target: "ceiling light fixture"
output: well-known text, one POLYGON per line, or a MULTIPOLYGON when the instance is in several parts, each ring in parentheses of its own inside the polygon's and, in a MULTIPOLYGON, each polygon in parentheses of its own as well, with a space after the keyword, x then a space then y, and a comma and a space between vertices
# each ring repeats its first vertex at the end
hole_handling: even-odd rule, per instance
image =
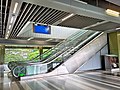
POLYGON ((5 37, 5 39, 8 39, 8 37, 5 37))
POLYGON ((119 28, 114 29, 116 30, 120 30, 120 26, 119 28))
POLYGON ((7 33, 9 34, 10 33, 9 29, 7 33))
POLYGON ((18 5, 18 3, 16 1, 13 11, 13 13, 15 13, 18 5))
POLYGON ((63 18, 62 21, 64 21, 73 16, 74 14, 73 13, 63 18))
POLYGON ((47 41, 50 41, 54 39, 51 38, 49 39, 45 40, 47 41))
POLYGON ((8 37, 8 33, 6 36, 8 37))
POLYGON ((14 17, 12 15, 10 22, 11 23, 13 23, 14 17))
POLYGON ((9 25, 8 29, 11 29, 11 25, 9 25))
POLYGON ((106 12, 108 15, 116 17, 120 17, 119 16, 120 13, 116 11, 109 9, 107 9, 106 12))
POLYGON ((73 0, 75 1, 83 4, 87 4, 89 3, 78 0, 73 0))
POLYGON ((33 37, 31 37, 27 39, 29 41, 35 38, 33 37))

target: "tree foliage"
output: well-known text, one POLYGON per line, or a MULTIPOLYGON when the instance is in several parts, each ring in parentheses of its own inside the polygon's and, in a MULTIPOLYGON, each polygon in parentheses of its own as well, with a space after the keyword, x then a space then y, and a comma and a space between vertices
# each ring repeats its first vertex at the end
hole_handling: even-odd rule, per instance
POLYGON ((25 61, 30 60, 38 55, 39 55, 39 50, 37 49, 6 49, 5 52, 5 61, 6 63, 12 61, 25 61))

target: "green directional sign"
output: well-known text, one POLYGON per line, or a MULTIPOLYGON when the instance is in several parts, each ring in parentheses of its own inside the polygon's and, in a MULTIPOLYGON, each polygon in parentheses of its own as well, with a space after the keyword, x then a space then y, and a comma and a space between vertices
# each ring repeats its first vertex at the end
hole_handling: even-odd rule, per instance
POLYGON ((21 73, 18 75, 21 77, 26 75, 22 73, 21 73))

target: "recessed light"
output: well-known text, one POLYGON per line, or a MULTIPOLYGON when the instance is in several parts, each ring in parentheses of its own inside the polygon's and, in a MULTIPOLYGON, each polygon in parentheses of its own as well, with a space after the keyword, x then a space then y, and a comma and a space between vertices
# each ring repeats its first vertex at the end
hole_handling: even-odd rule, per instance
POLYGON ((8 29, 7 33, 9 34, 10 32, 8 29))
POLYGON ((114 29, 116 30, 120 30, 120 26, 119 28, 114 29))
POLYGON ((34 39, 34 37, 31 37, 27 39, 28 41, 34 39))
POLYGON ((13 13, 15 13, 18 5, 18 3, 16 1, 13 11, 13 13))
POLYGON ((10 22, 11 23, 13 23, 14 17, 12 15, 10 22))
POLYGON ((83 4, 87 4, 87 2, 85 2, 78 0, 73 0, 75 1, 83 4))
POLYGON ((51 38, 44 41, 50 41, 54 39, 51 38))
POLYGON ((5 36, 8 37, 8 34, 5 36))
POLYGON ((11 25, 9 25, 8 29, 11 29, 11 25))
POLYGON ((8 39, 8 37, 5 37, 5 39, 8 39))
POLYGON ((107 9, 106 12, 108 15, 116 17, 120 17, 119 16, 120 13, 116 11, 109 9, 107 9))
POLYGON ((63 18, 62 21, 64 21, 73 16, 74 14, 73 13, 63 18))

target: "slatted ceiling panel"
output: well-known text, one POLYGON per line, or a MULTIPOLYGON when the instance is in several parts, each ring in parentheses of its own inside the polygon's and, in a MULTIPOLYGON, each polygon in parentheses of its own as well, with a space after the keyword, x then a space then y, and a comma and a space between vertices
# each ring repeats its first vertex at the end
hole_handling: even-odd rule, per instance
POLYGON ((5 30, 5 26, 6 16, 7 12, 8 0, 6 0, 5 10, 4 21, 4 27, 3 27, 5 30))
POLYGON ((44 6, 41 11, 40 11, 38 16, 37 17, 35 21, 38 22, 39 20, 40 19, 44 16, 49 9, 48 8, 44 8, 44 6))
POLYGON ((14 25, 11 33, 10 32, 10 36, 14 34, 13 31, 15 32, 15 30, 16 30, 19 23, 22 19, 22 17, 24 14, 27 8, 28 4, 24 3, 23 3, 19 12, 19 15, 18 15, 14 25))
POLYGON ((19 14, 15 22, 15 26, 14 24, 12 31, 10 35, 10 38, 16 38, 17 35, 24 26, 28 21, 37 22, 47 24, 52 24, 61 19, 70 14, 70 13, 54 9, 46 7, 36 5, 24 2, 23 3, 20 10, 19 14))
POLYGON ((50 8, 51 9, 46 9, 42 14, 40 18, 39 17, 37 21, 36 19, 36 22, 40 22, 43 23, 44 17, 45 19, 47 15, 49 15, 52 9, 50 8))
MULTIPOLYGON (((43 21, 46 22, 44 23, 51 24, 50 22, 53 17, 54 19, 58 17, 55 17, 59 14, 62 14, 60 13, 62 12, 57 10, 55 14, 54 12, 52 16, 47 18, 47 21, 43 21)), ((40 20, 39 22, 41 22, 40 20)))
MULTIPOLYGON (((48 16, 54 11, 54 9, 50 9, 47 14, 42 17, 41 20, 42 23, 45 23, 45 19, 49 17, 48 16)), ((40 22, 39 20, 38 22, 40 22)))
POLYGON ((83 28, 87 26, 89 26, 98 22, 102 22, 103 20, 93 18, 89 17, 88 17, 77 15, 74 16, 66 20, 59 24, 61 26, 71 27, 78 28, 83 28))
POLYGON ((35 20, 39 14, 39 13, 43 7, 41 7, 37 6, 35 10, 34 9, 33 14, 31 14, 30 18, 31 16, 30 21, 35 21, 35 20))
POLYGON ((26 11, 27 7, 29 4, 25 3, 23 3, 19 12, 19 15, 18 15, 14 25, 11 33, 10 32, 10 36, 13 35, 14 37, 14 35, 17 30, 18 26, 20 23, 18 22, 22 21, 24 15, 26 11), (13 31, 14 31, 14 32, 13 33, 13 31))
POLYGON ((44 23, 45 21, 47 25, 53 17, 59 13, 59 11, 54 9, 53 10, 51 13, 51 15, 50 13, 44 21, 44 23))
POLYGON ((15 32, 14 33, 15 36, 18 31, 16 30, 18 30, 25 25, 25 23, 28 18, 28 16, 31 10, 33 5, 29 4, 28 3, 28 8, 26 10, 23 15, 24 15, 22 18, 22 19, 17 27, 15 32))
POLYGON ((57 22, 55 21, 62 19, 64 17, 69 15, 65 13, 64 13, 60 15, 58 15, 58 18, 56 15, 57 18, 50 21, 50 23, 53 22, 57 22), (57 19, 57 20, 56 20, 56 19, 57 19))
POLYGON ((2 36, 2 29, 3 31, 2 24, 2 15, 3 17, 2 13, 3 9, 2 11, 3 7, 3 1, 1 0, 0 3, 0 18, 1 16, 0 25, 1 25, 0 30, 0 39, 2 36))
POLYGON ((53 16, 53 18, 56 17, 55 19, 50 19, 50 21, 47 21, 51 24, 53 22, 54 22, 61 19, 61 17, 64 18, 62 17, 69 15, 66 13, 61 11, 61 12, 58 13, 53 16))
MULTIPOLYGON (((1 36, 2 28, 2 18, 1 7, 0 9, 0 34, 1 36)), ((1 5, 1 4, 0 3, 0 5, 1 5)))
MULTIPOLYGON (((14 36, 17 36, 18 33, 19 33, 20 30, 22 29, 22 28, 28 21, 30 21, 30 18, 28 19, 29 16, 30 16, 30 14, 29 11, 32 11, 30 10, 31 9, 31 7, 29 8, 29 10, 26 15, 27 17, 24 17, 24 20, 22 19, 23 21, 20 22, 20 24, 17 27, 19 27, 19 28, 17 28, 17 31, 16 31, 14 36), (24 22, 23 21, 24 21, 24 22), (22 22, 23 22, 23 23, 22 22)), ((33 21, 33 20, 32 20, 33 21)))
POLYGON ((6 11, 6 0, 2 0, 2 28, 1 37, 2 39, 4 33, 4 29, 5 25, 4 27, 4 21, 6 13, 5 9, 6 11))
POLYGON ((4 38, 5 36, 6 28, 8 19, 9 13, 10 8, 11 0, 1 0, 0 3, 0 26, 1 24, 0 31, 0 38, 4 38))
MULTIPOLYGON (((16 22, 19 23, 15 25, 15 28, 12 30, 16 32, 13 32, 9 35, 13 37, 16 37, 16 36, 19 33, 20 30, 19 31, 17 27, 19 26, 19 27, 21 27, 21 25, 20 22, 23 19, 22 16, 24 16, 24 12, 26 12, 27 6, 28 6, 28 4, 26 4, 26 6, 24 7, 24 9, 21 14, 20 14, 21 20, 20 20, 20 18, 18 18, 20 21, 16 22), (16 30, 16 31, 15 31, 16 30)), ((36 11, 36 9, 38 10, 38 6, 34 6, 35 7, 35 10, 34 10, 34 7, 33 10, 31 11, 32 12, 33 10, 36 11)), ((33 16, 30 16, 30 14, 29 14, 29 17, 26 18, 27 21, 27 18, 31 19, 31 18, 33 18, 34 15, 33 16), (30 18, 30 17, 32 17, 30 18)), ((29 20, 29 21, 32 21, 32 20, 29 20)), ((35 14, 35 12, 33 12, 35 14)), ((21 22, 22 23, 22 22, 21 22)), ((23 22, 24 23, 24 22, 23 22)), ((24 25, 24 24, 23 25, 24 25)))
POLYGON ((106 31, 104 30, 116 29, 114 28, 120 27, 120 24, 111 22, 108 22, 103 24, 90 28, 87 29, 93 30, 106 31))
POLYGON ((29 19, 30 21, 31 15, 35 10, 37 7, 38 6, 33 5, 33 8, 30 13, 26 19, 29 19))
POLYGON ((31 14, 32 16, 30 19, 30 21, 36 21, 41 13, 45 8, 43 7, 39 7, 38 5, 37 11, 36 9, 35 13, 31 14))

